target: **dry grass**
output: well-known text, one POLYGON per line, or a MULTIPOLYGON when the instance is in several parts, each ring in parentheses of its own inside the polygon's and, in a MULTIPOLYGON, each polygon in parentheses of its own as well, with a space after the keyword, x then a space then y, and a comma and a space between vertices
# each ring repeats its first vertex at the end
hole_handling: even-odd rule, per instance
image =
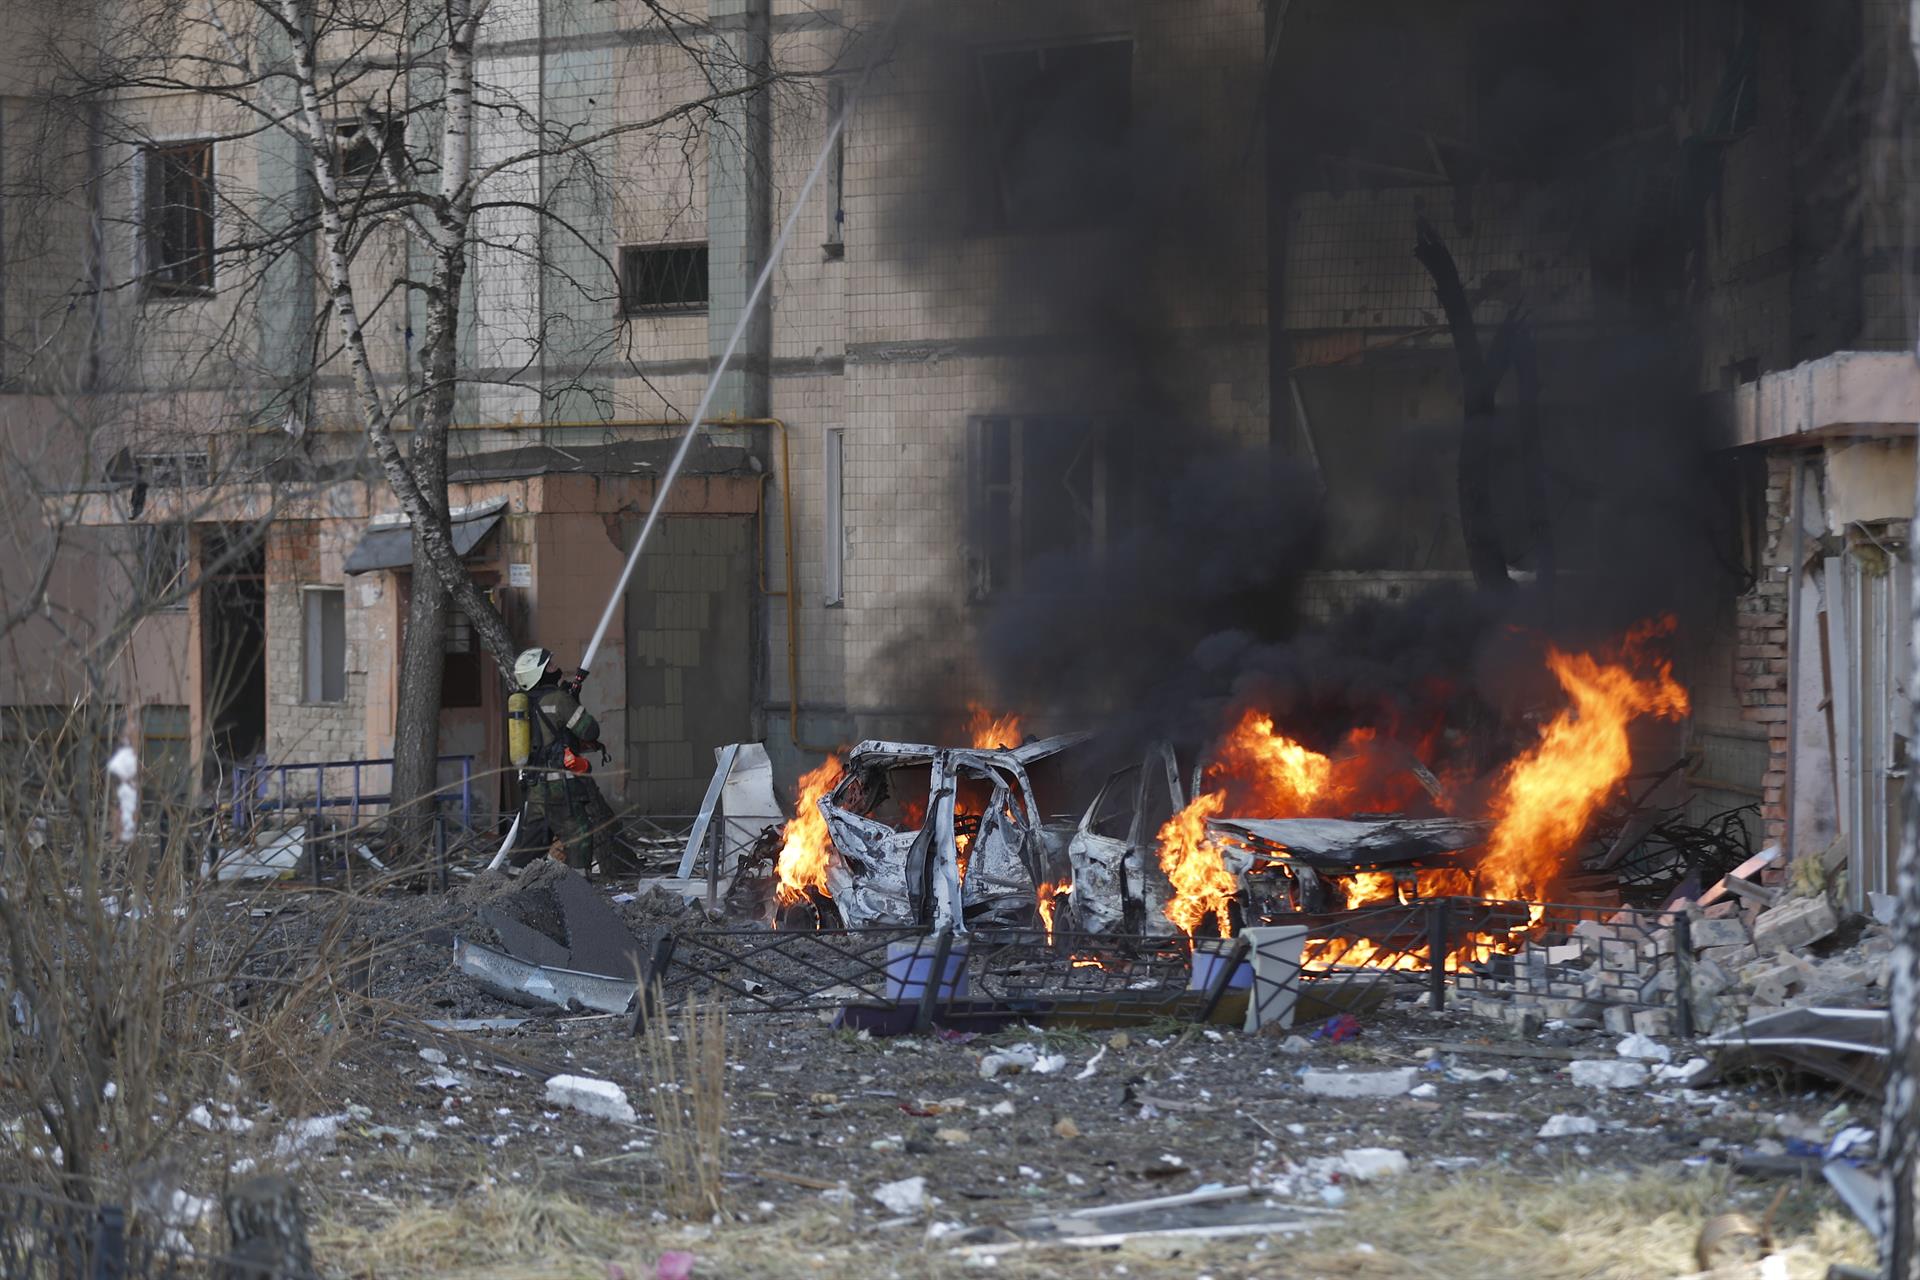
POLYGON ((648 1081, 646 1097, 657 1131, 655 1150, 663 1171, 662 1206, 669 1212, 685 1218, 706 1219, 723 1212, 724 1182, 728 1146, 727 1113, 727 1025, 724 1005, 704 1010, 688 1004, 679 1017, 664 1016, 648 1019, 640 1046, 648 1081))
MULTIPOLYGON (((1694 1239, 1703 1220, 1727 1207, 1726 1189, 1713 1176, 1570 1177, 1548 1181, 1493 1174, 1409 1184, 1356 1197, 1346 1218, 1311 1236, 1274 1240, 1263 1251, 1247 1240, 1217 1242, 1172 1254, 1165 1245, 1113 1252, 1052 1249, 1001 1256, 990 1273, 1016 1280, 1082 1280, 1123 1275, 1133 1280, 1191 1280, 1202 1275, 1291 1280, 1575 1280, 1635 1280, 1692 1275, 1694 1239)), ((753 1280, 830 1277, 834 1280, 959 1280, 982 1272, 912 1228, 877 1234, 812 1203, 769 1222, 659 1227, 582 1207, 558 1192, 488 1186, 453 1203, 410 1206, 372 1229, 327 1222, 315 1235, 316 1250, 328 1274, 394 1280, 440 1275, 485 1280, 544 1280, 548 1277, 651 1279, 660 1252, 681 1248, 696 1254, 695 1277, 753 1280)), ((1870 1260, 1866 1236, 1817 1191, 1795 1196, 1775 1219, 1775 1234, 1795 1280, 1822 1276, 1829 1262, 1870 1260)))

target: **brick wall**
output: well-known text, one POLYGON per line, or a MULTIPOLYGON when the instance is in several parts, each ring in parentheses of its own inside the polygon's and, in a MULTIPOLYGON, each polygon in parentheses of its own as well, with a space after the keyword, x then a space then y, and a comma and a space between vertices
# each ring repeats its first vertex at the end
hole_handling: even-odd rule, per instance
POLYGON ((1756 585, 1737 604, 1734 684, 1744 720, 1763 727, 1767 734, 1767 766, 1762 785, 1762 817, 1768 842, 1780 840, 1784 834, 1786 768, 1789 721, 1787 639, 1788 577, 1785 565, 1791 554, 1791 509, 1792 455, 1781 451, 1769 457, 1766 492, 1766 540, 1762 562, 1764 569, 1756 585))
MULTIPOLYGON (((366 635, 358 581, 346 579, 340 568, 358 533, 355 521, 281 521, 269 527, 266 551, 267 736, 269 757, 273 763, 365 757, 366 635), (311 703, 305 697, 303 586, 345 587, 346 599, 346 696, 341 702, 311 703)), ((345 777, 327 779, 328 790, 348 785, 345 777)))

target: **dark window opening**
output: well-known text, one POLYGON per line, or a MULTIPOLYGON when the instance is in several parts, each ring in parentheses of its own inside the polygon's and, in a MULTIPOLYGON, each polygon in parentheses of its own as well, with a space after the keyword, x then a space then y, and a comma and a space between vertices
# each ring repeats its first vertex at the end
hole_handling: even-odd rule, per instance
POLYGON ((1116 531, 1124 526, 1131 508, 1132 476, 1123 434, 1082 419, 1042 417, 985 417, 969 424, 970 594, 978 600, 999 592, 1044 589, 1052 582, 1087 584, 1086 567, 1103 557, 1116 531))
POLYGON ((311 703, 338 703, 346 700, 345 592, 340 588, 309 588, 304 591, 304 701, 311 703))
POLYGON ((986 219, 995 229, 1040 230, 1098 225, 1112 220, 1130 204, 1132 188, 1130 147, 1132 43, 1124 39, 980 53, 976 59, 986 137, 987 188, 994 196, 986 219))
POLYGON ((466 614, 459 610, 449 610, 444 645, 442 708, 473 708, 483 706, 484 682, 484 656, 474 627, 466 614))
POLYGON ((667 311, 691 311, 705 309, 709 298, 708 271, 708 245, 696 244, 621 247, 619 260, 621 311, 626 314, 667 311))
POLYGON ((155 146, 146 149, 143 229, 146 263, 146 287, 149 294, 164 296, 207 294, 214 290, 213 142, 203 141, 155 146))
POLYGON ((386 163, 390 158, 403 171, 405 166, 405 120, 396 117, 378 116, 369 121, 361 120, 337 125, 335 129, 335 153, 338 176, 347 184, 357 186, 381 181, 386 171, 386 163))

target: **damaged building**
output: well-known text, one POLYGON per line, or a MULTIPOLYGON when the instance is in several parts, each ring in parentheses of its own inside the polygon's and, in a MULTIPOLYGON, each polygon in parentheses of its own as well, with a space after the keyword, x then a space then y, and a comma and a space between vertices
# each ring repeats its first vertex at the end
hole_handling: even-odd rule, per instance
MULTIPOLYGON (((1280 638, 1447 587, 1545 602, 1523 619, 1595 634, 1652 611, 1680 613, 1678 671, 1689 713, 1635 732, 1693 818, 1753 806, 1752 842, 1824 857, 1861 910, 1888 887, 1906 745, 1895 713, 1908 677, 1906 574, 1920 380, 1913 369, 1905 157, 1913 98, 1903 5, 1691 0, 1606 10, 1488 0, 1444 11, 1398 0, 1212 0, 1184 6, 1085 0, 910 7, 888 60, 863 84, 845 34, 885 15, 759 0, 713 0, 697 39, 760 38, 801 82, 724 101, 696 130, 610 138, 603 160, 632 181, 604 189, 543 169, 537 194, 581 232, 539 255, 504 249, 532 223, 497 209, 476 258, 449 492, 457 547, 520 641, 573 658, 586 644, 672 450, 845 96, 861 94, 788 245, 588 687, 618 767, 602 781, 627 812, 683 816, 699 809, 716 746, 764 740, 784 795, 804 769, 848 742, 944 743, 969 699, 1018 705, 1037 738, 1121 719, 1218 634, 1280 638)), ((5 220, 6 429, 23 442, 59 430, 76 369, 94 431, 57 490, 75 547, 109 538, 149 585, 205 581, 144 619, 119 655, 120 699, 139 735, 191 761, 194 786, 228 796, 237 773, 378 808, 381 783, 317 765, 390 755, 412 552, 337 377, 286 403, 325 312, 319 292, 284 274, 264 293, 228 288, 218 194, 303 182, 271 137, 235 140, 215 108, 171 97, 146 103, 147 141, 98 145, 100 226, 5 220), (245 362, 189 358, 214 331, 244 335, 245 362), (73 296, 104 297, 83 326, 55 322, 73 296)), ((685 53, 644 4, 500 4, 479 48, 483 79, 530 84, 537 118, 594 128, 653 118, 687 92, 685 53)), ((502 695, 469 625, 452 624, 440 746, 479 826, 510 808, 502 695)), ((1136 811, 1103 828, 1086 790, 1028 818, 1079 880, 1143 843, 1136 811)), ((83 556, 53 585, 64 614, 104 625, 117 592, 83 556)), ((63 702, 60 682, 23 660, 4 693, 12 727, 63 702)), ((1403 665, 1502 694, 1485 650, 1410 654, 1403 665)), ((1018 742, 963 765, 1031 808, 1018 742)), ((8 70, 6 118, 30 123, 45 84, 24 64, 8 70)), ((841 849, 929 826, 864 830, 860 805, 832 803, 841 849)), ((18 189, 31 171, 21 122, 0 149, 18 189)), ((375 341, 404 351, 415 315, 385 316, 375 341)), ((954 832, 912 856, 958 862, 954 832)), ((49 648, 74 625, 40 621, 49 648)))

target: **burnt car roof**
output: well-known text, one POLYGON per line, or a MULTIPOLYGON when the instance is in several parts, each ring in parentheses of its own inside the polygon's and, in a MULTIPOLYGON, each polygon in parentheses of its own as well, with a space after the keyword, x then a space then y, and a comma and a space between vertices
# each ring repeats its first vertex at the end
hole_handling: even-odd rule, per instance
POLYGON ((1208 827, 1247 841, 1265 856, 1335 870, 1443 859, 1484 843, 1493 826, 1490 822, 1440 818, 1342 819, 1316 818, 1214 818, 1208 827))

